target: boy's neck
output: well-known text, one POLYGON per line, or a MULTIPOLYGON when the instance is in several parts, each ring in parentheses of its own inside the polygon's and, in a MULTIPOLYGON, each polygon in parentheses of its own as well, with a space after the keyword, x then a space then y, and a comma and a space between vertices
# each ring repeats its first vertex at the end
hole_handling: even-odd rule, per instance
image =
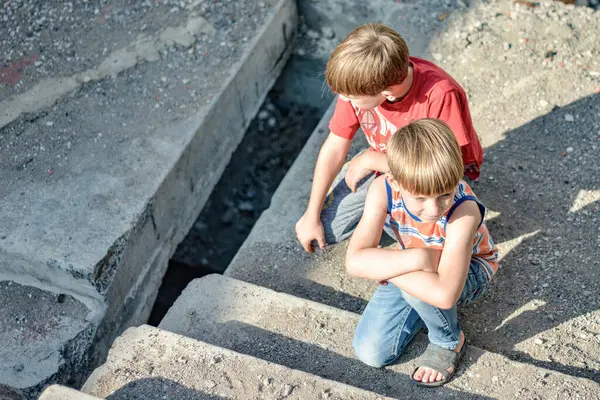
POLYGON ((390 103, 396 103, 402 101, 411 90, 414 79, 414 70, 412 64, 409 64, 408 72, 407 76, 402 83, 398 84, 399 85, 392 86, 392 95, 396 98, 393 100, 386 100, 390 103))

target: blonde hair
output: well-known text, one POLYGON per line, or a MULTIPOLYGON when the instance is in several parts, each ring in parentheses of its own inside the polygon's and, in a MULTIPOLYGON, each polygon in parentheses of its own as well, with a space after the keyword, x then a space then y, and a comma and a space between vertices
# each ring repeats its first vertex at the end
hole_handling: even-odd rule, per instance
POLYGON ((354 29, 334 50, 327 64, 325 76, 327 83, 333 92, 350 96, 372 96, 380 93, 390 86, 401 82, 407 77, 409 62, 409 50, 405 41, 396 31, 382 24, 366 24, 354 29))
POLYGON ((408 192, 424 196, 435 196, 454 191, 463 175, 464 169, 461 152, 457 141, 453 133, 447 124, 440 120, 434 119, 422 119, 413 122, 397 131, 390 139, 387 145, 387 158, 390 171, 394 179, 408 192))

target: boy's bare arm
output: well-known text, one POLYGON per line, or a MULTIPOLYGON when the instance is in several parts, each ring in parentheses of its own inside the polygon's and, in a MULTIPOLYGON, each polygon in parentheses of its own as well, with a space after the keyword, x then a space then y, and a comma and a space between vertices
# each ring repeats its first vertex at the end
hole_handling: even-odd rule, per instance
POLYGON ((325 245, 325 241, 323 228, 320 218, 320 213, 327 193, 335 177, 339 171, 345 160, 352 140, 350 140, 340 137, 331 132, 330 133, 320 150, 315 168, 310 198, 309 203, 305 212, 296 225, 296 233, 299 241, 307 252, 314 252, 311 243, 315 239, 322 249, 325 245))
POLYGON ((423 249, 412 249, 402 250, 377 248, 380 239, 387 214, 387 195, 385 185, 385 177, 381 176, 375 180, 369 189, 366 200, 363 215, 351 238, 346 256, 346 268, 349 274, 359 277, 381 281, 407 273, 422 270, 432 270, 434 265, 436 268, 439 258, 439 251, 423 249))
POLYGON ((473 237, 481 222, 481 213, 476 203, 472 201, 466 201, 455 210, 446 228, 446 240, 441 256, 437 272, 429 272, 419 271, 406 274, 388 280, 400 289, 421 300, 442 309, 448 309, 453 307, 460 297, 466 280, 473 249, 473 237))
POLYGON ((387 173, 389 170, 389 166, 388 166, 386 154, 384 153, 373 151, 368 151, 364 153, 368 155, 368 159, 364 161, 366 168, 383 173, 387 173))

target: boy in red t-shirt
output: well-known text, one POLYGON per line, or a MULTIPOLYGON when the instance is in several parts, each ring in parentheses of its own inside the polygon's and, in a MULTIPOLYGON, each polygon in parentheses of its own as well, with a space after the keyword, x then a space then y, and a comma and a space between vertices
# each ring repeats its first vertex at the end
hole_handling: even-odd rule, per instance
POLYGON ((460 146, 466 176, 473 180, 478 179, 483 157, 483 152, 472 123, 465 93, 461 86, 448 74, 432 63, 409 55, 407 44, 399 34, 387 26, 379 24, 366 24, 355 29, 333 51, 326 68, 326 78, 331 90, 339 95, 335 111, 329 125, 330 133, 321 148, 316 165, 308 208, 295 226, 298 239, 306 251, 314 252, 313 240, 322 249, 326 243, 337 243, 349 237, 360 220, 368 187, 378 173, 384 173, 389 170, 386 159, 386 143, 397 130, 415 120, 426 118, 437 118, 447 123, 455 135, 460 146), (352 139, 360 126, 371 146, 344 165, 352 139))

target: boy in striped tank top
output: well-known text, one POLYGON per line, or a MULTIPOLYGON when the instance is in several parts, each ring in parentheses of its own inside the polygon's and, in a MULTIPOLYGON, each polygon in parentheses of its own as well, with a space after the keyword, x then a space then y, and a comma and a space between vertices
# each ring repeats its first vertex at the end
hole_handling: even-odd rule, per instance
POLYGON ((451 130, 444 122, 434 119, 422 119, 411 123, 398 131, 388 142, 387 157, 390 172, 377 178, 369 188, 363 215, 350 241, 346 257, 346 270, 352 275, 381 282, 366 308, 356 329, 353 345, 358 358, 370 366, 379 367, 392 363, 402 354, 404 348, 422 328, 427 327, 430 343, 410 378, 417 384, 424 386, 441 386, 451 379, 466 348, 465 338, 459 324, 456 307, 471 303, 481 295, 498 268, 498 254, 484 221, 485 207, 480 203, 467 183, 461 180, 464 170, 460 148, 451 130), (400 249, 377 248, 384 225, 394 230, 400 249))

